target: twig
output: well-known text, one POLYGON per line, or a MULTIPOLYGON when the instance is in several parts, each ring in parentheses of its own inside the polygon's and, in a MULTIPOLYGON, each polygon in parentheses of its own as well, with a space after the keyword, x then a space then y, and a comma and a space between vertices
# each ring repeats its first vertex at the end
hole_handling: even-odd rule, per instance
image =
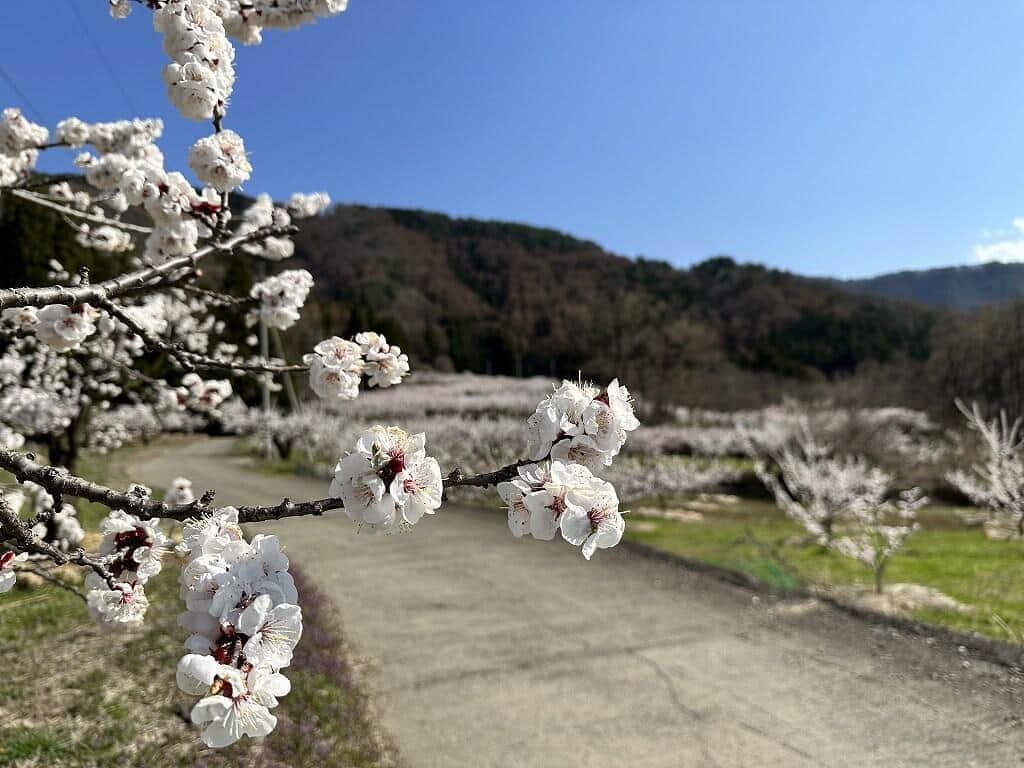
POLYGON ((71 584, 55 576, 44 569, 36 567, 32 564, 19 564, 15 570, 19 572, 27 572, 35 575, 47 582, 52 584, 73 594, 79 598, 84 602, 86 601, 86 595, 71 584))
POLYGON ((86 220, 94 223, 107 225, 125 230, 145 234, 153 232, 152 228, 133 224, 119 220, 93 214, 78 210, 74 208, 51 200, 37 193, 24 189, 12 189, 10 193, 14 196, 54 210, 66 215, 86 220))

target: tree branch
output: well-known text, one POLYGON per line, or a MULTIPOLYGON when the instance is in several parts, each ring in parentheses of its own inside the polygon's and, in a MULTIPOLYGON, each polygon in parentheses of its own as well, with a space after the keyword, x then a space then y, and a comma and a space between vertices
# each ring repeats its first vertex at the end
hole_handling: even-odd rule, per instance
MULTIPOLYGON (((188 504, 175 506, 156 501, 149 501, 37 463, 32 455, 0 449, 0 466, 14 474, 19 482, 33 481, 53 495, 58 494, 97 502, 112 509, 121 509, 142 519, 160 518, 182 521, 216 511, 212 504, 214 492, 208 491, 199 499, 188 504)), ((339 498, 326 498, 310 501, 294 502, 286 498, 276 505, 236 505, 241 523, 253 523, 292 517, 321 515, 325 512, 343 508, 343 501, 339 498)), ((517 477, 519 467, 533 462, 522 460, 491 472, 466 477, 456 468, 443 480, 445 489, 456 487, 487 487, 517 477)))
POLYGON ((107 225, 124 230, 145 234, 153 232, 152 228, 133 224, 119 220, 91 214, 51 200, 37 193, 23 189, 13 189, 9 192, 14 196, 31 202, 38 205, 52 209, 66 215, 86 220, 98 224, 107 225))
MULTIPOLYGON (((0 540, 14 540, 20 551, 45 556, 58 565, 69 563, 89 567, 113 587, 114 579, 102 560, 90 555, 80 548, 73 552, 67 553, 48 543, 33 534, 30 525, 13 511, 5 499, 0 495, 0 540)), ((39 467, 49 478, 60 474, 51 468, 39 467)), ((52 493, 60 493, 60 489, 56 488, 52 493)))
POLYGON ((172 258, 160 265, 143 268, 102 282, 72 287, 54 286, 35 288, 0 289, 0 309, 29 306, 39 307, 50 304, 61 304, 72 305, 110 299, 139 289, 156 287, 170 275, 182 269, 194 269, 199 260, 213 253, 227 253, 245 244, 258 241, 269 237, 295 234, 298 230, 294 225, 265 227, 248 234, 235 237, 222 242, 212 243, 188 255, 172 258))
POLYGON ((161 351, 167 353, 172 363, 181 369, 189 371, 198 370, 222 370, 246 373, 275 373, 308 371, 309 367, 305 365, 293 365, 265 363, 249 363, 219 360, 187 350, 180 345, 166 341, 143 326, 123 308, 105 299, 101 299, 96 302, 98 307, 102 308, 125 325, 134 333, 141 337, 146 347, 151 351, 161 351))

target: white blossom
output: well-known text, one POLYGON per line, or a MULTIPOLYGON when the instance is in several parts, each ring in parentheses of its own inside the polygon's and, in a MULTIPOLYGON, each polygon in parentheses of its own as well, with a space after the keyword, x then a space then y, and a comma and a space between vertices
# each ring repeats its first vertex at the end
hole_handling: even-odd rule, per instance
POLYGON ((72 307, 62 304, 46 305, 38 311, 34 330, 38 338, 54 350, 65 351, 76 348, 96 330, 95 321, 99 316, 99 312, 87 304, 80 304, 72 307))
POLYGON ((247 661, 255 665, 266 664, 276 669, 290 665, 293 651, 299 640, 302 632, 301 609, 296 605, 285 603, 273 606, 269 595, 264 594, 256 597, 250 605, 241 612, 236 629, 240 633, 248 636, 242 650, 247 661))
POLYGON ((0 552, 0 594, 8 592, 15 586, 16 580, 15 564, 28 560, 28 554, 23 552, 18 554, 8 551, 0 552))
POLYGON ((353 451, 339 461, 329 491, 331 496, 343 498, 345 511, 351 520, 367 525, 371 530, 391 530, 402 524, 414 524, 425 514, 432 514, 440 505, 443 488, 440 469, 435 459, 425 455, 423 434, 410 435, 401 428, 376 426, 360 435, 353 451))
POLYGON ((313 278, 307 270, 287 270, 254 284, 250 292, 250 296, 260 301, 259 309, 252 312, 246 321, 251 325, 258 321, 265 323, 268 327, 284 330, 292 326, 300 317, 299 310, 304 304, 309 292, 313 285, 313 278))
POLYGON ((182 477, 178 477, 173 480, 165 495, 164 499, 165 503, 174 506, 180 506, 192 503, 195 499, 192 489, 192 483, 189 479, 182 477))
MULTIPOLYGON (((219 664, 209 687, 208 694, 195 704, 191 713, 192 722, 203 727, 202 738, 207 746, 218 748, 228 746, 244 736, 259 738, 266 736, 276 727, 277 718, 268 711, 278 705, 278 698, 285 695, 291 690, 287 678, 267 667, 255 667, 247 673, 219 664)), ((211 668, 197 668, 197 672, 209 675, 211 668)))
POLYGON ((235 131, 223 130, 213 135, 200 139, 193 145, 189 154, 189 165, 203 183, 221 192, 232 192, 251 177, 252 166, 248 159, 242 138, 235 131))
POLYGON ((606 389, 566 381, 539 404, 527 422, 527 450, 533 460, 538 461, 551 457, 565 462, 582 464, 595 471, 610 464, 625 442, 627 433, 639 427, 628 390, 613 379, 606 389))
POLYGON ((121 510, 112 510, 99 526, 103 536, 99 550, 106 560, 108 570, 116 579, 129 582, 144 584, 162 569, 161 558, 169 543, 167 536, 160 529, 158 519, 142 520, 121 510))
POLYGON ((328 208, 331 202, 329 195, 325 192, 321 192, 305 194, 296 192, 290 197, 287 203, 288 211, 294 219, 310 218, 316 216, 328 208))
POLYGON ((149 603, 142 585, 119 582, 112 588, 101 588, 90 589, 87 595, 87 604, 90 615, 95 619, 113 628, 122 629, 135 629, 142 626, 149 603))

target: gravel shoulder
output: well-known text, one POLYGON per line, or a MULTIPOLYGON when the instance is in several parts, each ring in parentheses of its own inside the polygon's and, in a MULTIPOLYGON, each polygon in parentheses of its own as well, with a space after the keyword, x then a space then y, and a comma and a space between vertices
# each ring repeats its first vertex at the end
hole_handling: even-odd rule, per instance
MULTIPOLYGON (((653 768, 780 766, 957 766, 1019 766, 1024 758, 1024 681, 1019 674, 946 645, 862 621, 815 601, 774 601, 672 563, 621 548, 600 552, 590 564, 566 544, 513 540, 499 511, 458 506, 494 502, 489 494, 462 491, 432 519, 424 519, 411 532, 390 536, 359 535, 343 513, 253 526, 280 534, 291 554, 342 612, 346 637, 376 670, 372 676, 383 721, 409 766, 649 766, 653 768)), ((165 451, 141 456, 132 476, 150 485, 166 486, 175 475, 190 476, 198 489, 217 488, 219 503, 323 497, 327 484, 306 478, 258 474, 233 453, 230 439, 173 444, 165 451)))

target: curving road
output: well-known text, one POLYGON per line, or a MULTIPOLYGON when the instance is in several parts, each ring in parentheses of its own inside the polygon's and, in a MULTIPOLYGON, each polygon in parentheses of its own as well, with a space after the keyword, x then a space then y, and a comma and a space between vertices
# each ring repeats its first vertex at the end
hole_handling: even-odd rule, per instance
MULTIPOLYGON (((759 602, 749 592, 621 548, 600 552, 590 564, 567 544, 512 539, 499 513, 448 506, 407 533, 393 536, 359 536, 343 514, 266 524, 286 542, 293 561, 305 567, 342 611, 347 636, 378 670, 374 677, 383 718, 410 767, 525 766, 666 768, 850 766, 1002 767, 1024 765, 1021 678, 941 646, 868 625, 818 605, 759 602)), ((256 474, 231 453, 231 441, 207 440, 173 446, 155 458, 140 459, 132 477, 164 488, 175 475, 190 476, 198 489, 217 488, 220 503, 323 497, 327 484, 304 478, 256 474)), ((489 494, 465 490, 455 502, 494 504, 489 494)))

